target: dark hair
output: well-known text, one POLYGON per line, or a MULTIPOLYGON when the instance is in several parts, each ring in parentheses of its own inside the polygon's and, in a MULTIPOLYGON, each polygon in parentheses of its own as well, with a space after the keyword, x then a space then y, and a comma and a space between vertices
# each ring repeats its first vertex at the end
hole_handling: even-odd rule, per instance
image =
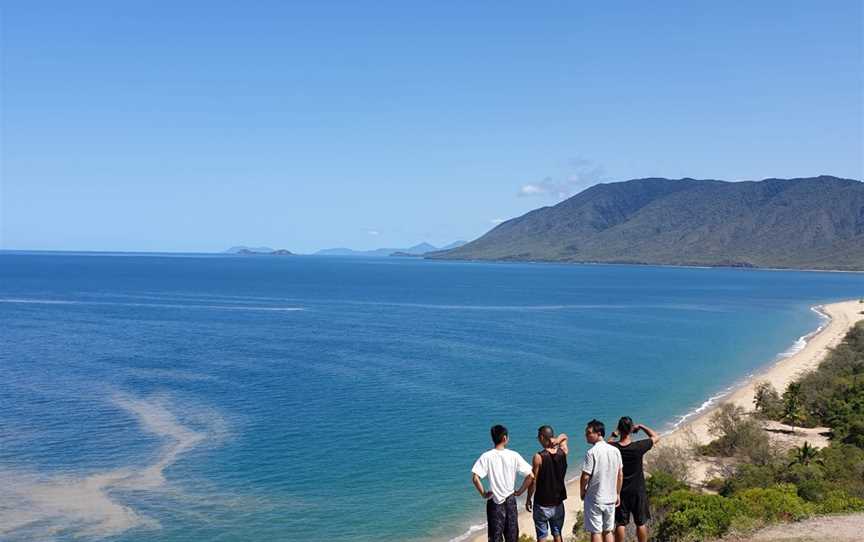
POLYGON ((555 435, 554 431, 552 427, 548 425, 543 425, 538 428, 538 437, 541 436, 547 438, 553 438, 555 435))
POLYGON ((617 427, 619 434, 624 435, 631 434, 633 426, 633 421, 631 417, 627 416, 624 416, 619 419, 617 427))
POLYGON ((593 419, 587 423, 587 428, 591 430, 594 433, 598 433, 601 437, 605 437, 605 426, 603 422, 593 419))
POLYGON ((504 437, 508 436, 508 432, 507 428, 502 425, 495 425, 490 429, 491 437, 493 442, 496 446, 502 443, 504 439, 504 437))

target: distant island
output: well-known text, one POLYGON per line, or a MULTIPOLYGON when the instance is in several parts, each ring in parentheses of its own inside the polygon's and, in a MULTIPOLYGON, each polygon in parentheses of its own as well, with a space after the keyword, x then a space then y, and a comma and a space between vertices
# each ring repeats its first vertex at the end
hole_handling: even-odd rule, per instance
POLYGON ((241 255, 271 255, 286 256, 295 255, 291 251, 284 249, 274 249, 267 247, 255 247, 235 246, 227 250, 225 253, 241 255))
POLYGON ((502 223, 479 238, 460 247, 427 254, 427 258, 444 259, 608 263, 848 270, 864 270, 864 182, 821 175, 821 177, 732 182, 712 180, 649 178, 595 185, 554 206, 540 208, 502 223))
POLYGON ((338 256, 362 256, 366 257, 411 256, 421 256, 433 252, 458 248, 467 242, 459 240, 442 247, 437 247, 425 242, 406 248, 382 248, 371 250, 355 250, 347 248, 337 248, 323 249, 314 253, 315 255, 338 256))

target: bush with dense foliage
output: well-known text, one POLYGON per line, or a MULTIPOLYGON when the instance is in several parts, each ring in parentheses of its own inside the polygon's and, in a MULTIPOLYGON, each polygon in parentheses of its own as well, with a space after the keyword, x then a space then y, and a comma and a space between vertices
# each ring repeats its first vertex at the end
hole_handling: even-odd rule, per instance
POLYGON ((676 490, 655 502, 658 519, 654 535, 659 540, 681 541, 690 540, 701 540, 719 537, 727 533, 736 517, 741 516, 740 501, 716 495, 704 494, 688 490, 676 490))
POLYGON ((813 512, 813 507, 797 495, 797 488, 791 484, 782 484, 769 488, 752 488, 737 493, 734 498, 740 502, 740 509, 748 518, 757 518, 768 523, 782 521, 797 521, 805 518, 813 512))
MULTIPOLYGON (((658 540, 671 541, 700 541, 724 536, 734 528, 745 530, 780 521, 798 521, 823 510, 801 498, 797 493, 797 488, 791 484, 779 484, 771 487, 746 489, 729 496, 707 494, 685 489, 676 490, 656 500, 654 506, 656 518, 654 537, 658 540)), ((849 500, 848 496, 838 494, 829 506, 834 509, 854 510, 858 501, 849 500)))
POLYGON ((864 512, 864 499, 852 496, 842 490, 833 490, 826 493, 815 505, 817 513, 822 514, 836 514, 845 513, 864 512))
POLYGON ((689 486, 672 475, 663 471, 655 471, 646 480, 646 489, 649 499, 652 500, 664 497, 675 491, 689 488, 689 486))

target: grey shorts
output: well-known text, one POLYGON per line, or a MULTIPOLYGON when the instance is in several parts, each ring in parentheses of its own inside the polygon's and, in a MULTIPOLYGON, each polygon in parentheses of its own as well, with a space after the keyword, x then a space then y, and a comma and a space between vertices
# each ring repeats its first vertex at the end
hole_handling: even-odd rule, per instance
POLYGON ((561 536, 564 522, 565 514, 564 504, 562 503, 557 506, 553 506, 547 507, 534 505, 532 514, 538 541, 548 537, 551 531, 551 536, 561 536))
POLYGON ((586 500, 584 504, 584 523, 586 532, 593 533, 612 532, 615 528, 615 512, 616 506, 614 503, 610 504, 603 504, 595 503, 590 500, 586 500))

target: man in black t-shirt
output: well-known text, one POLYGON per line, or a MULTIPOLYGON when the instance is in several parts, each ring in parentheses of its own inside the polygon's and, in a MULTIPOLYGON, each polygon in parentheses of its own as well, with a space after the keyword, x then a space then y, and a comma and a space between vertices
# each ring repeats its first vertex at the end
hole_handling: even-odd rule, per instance
POLYGON ((626 527, 629 523, 631 514, 636 526, 637 537, 639 542, 648 542, 648 529, 646 523, 650 516, 649 506, 646 489, 643 464, 643 457, 659 440, 659 435, 649 427, 639 424, 634 424, 630 417, 625 416, 620 419, 616 430, 610 436, 609 443, 618 448, 622 456, 623 468, 623 483, 621 491, 620 506, 616 508, 615 515, 616 528, 615 533, 616 542, 624 542, 626 534, 626 527), (636 441, 631 439, 631 435, 641 431, 645 432, 648 438, 636 441))

